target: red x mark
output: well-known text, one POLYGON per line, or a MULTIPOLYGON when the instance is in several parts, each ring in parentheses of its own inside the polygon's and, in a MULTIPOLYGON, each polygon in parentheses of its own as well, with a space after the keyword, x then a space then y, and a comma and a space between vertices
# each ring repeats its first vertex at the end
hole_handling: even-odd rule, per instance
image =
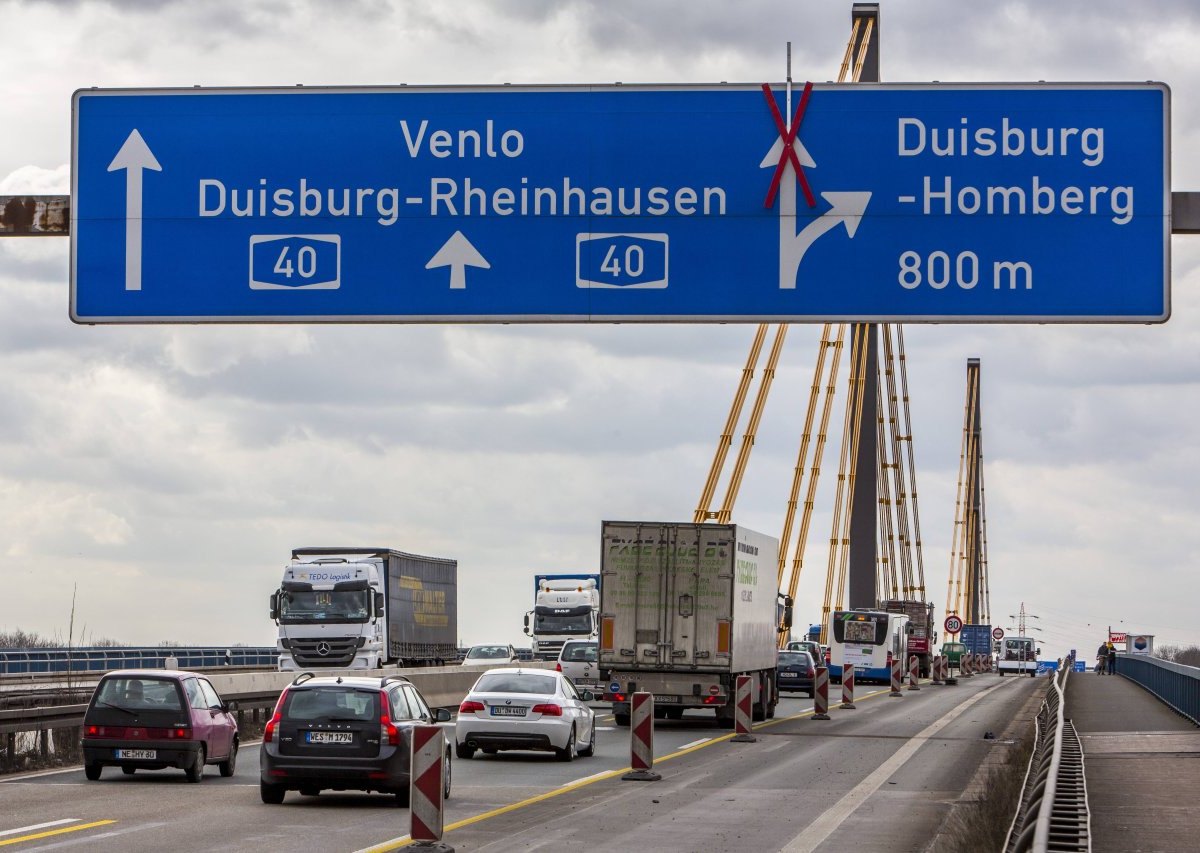
POLYGON ((789 131, 785 124, 768 83, 763 83, 762 88, 779 134, 784 143, 779 162, 776 167, 764 205, 767 209, 772 207, 784 172, 786 163, 791 161, 809 207, 816 207, 816 200, 793 148, 799 127, 804 115, 812 89, 812 83, 807 81, 789 131))

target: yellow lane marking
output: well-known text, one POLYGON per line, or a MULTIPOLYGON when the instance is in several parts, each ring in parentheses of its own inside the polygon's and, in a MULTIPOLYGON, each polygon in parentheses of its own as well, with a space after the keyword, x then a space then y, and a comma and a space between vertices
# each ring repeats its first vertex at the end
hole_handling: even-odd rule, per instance
MULTIPOLYGON (((532 805, 629 772, 633 768, 627 767, 601 773, 542 794, 446 825, 443 829, 445 833, 532 805)), ((698 744, 686 749, 681 749, 662 757, 654 757, 654 764, 659 764, 716 744, 729 741, 735 733, 729 733, 698 744)), ((360 853, 388 853, 413 843, 407 835, 355 852, 360 853)), ((757 729, 810 716, 815 710, 809 711, 756 724, 751 727, 757 729)), ((890 692, 890 688, 855 697, 855 702, 890 692)), ((830 709, 837 708, 831 704, 830 709)))
POLYGON ((78 831, 107 825, 114 824, 116 820, 101 820, 94 822, 35 833, 4 840, 0 840, 0 847, 78 831))

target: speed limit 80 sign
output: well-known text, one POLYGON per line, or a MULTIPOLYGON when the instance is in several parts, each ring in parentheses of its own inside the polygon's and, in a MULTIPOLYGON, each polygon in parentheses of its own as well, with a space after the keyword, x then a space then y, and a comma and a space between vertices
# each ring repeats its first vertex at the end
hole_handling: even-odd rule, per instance
POLYGON ((960 633, 963 626, 961 618, 955 615, 950 615, 945 619, 944 626, 945 631, 950 634, 956 634, 960 633))

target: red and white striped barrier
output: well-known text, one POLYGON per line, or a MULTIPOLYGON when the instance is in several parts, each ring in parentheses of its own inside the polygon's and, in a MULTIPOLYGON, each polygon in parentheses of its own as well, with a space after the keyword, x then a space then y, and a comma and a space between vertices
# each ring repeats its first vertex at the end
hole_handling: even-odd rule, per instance
POLYGON ((908 678, 909 682, 907 690, 912 691, 921 689, 918 683, 919 675, 919 664, 917 656, 911 655, 908 661, 908 678))
POLYGON ((944 685, 943 674, 943 667, 945 659, 942 655, 938 655, 933 658, 931 666, 931 676, 932 674, 931 684, 936 685, 944 685))
POLYGON ((827 720, 831 719, 828 713, 829 705, 828 693, 829 685, 828 668, 824 666, 818 666, 815 670, 813 695, 814 703, 814 713, 811 719, 818 720, 827 720))
POLYGON ((737 742, 757 742, 751 731, 752 703, 752 688, 753 678, 748 675, 738 675, 736 679, 734 720, 736 734, 730 741, 737 742))
POLYGON ((452 847, 440 843, 443 835, 443 810, 445 741, 442 728, 435 725, 418 725, 411 728, 410 816, 410 837, 422 849, 435 849, 441 851, 453 851, 452 847))
POLYGON ((847 663, 843 665, 842 684, 842 699, 841 708, 846 709, 855 709, 854 698, 854 665, 847 663))
POLYGON ((898 658, 891 661, 890 670, 890 689, 889 698, 902 698, 901 684, 902 678, 900 661, 898 658))
POLYGON ((654 757, 653 742, 654 701, 652 692, 636 692, 631 695, 631 771, 622 776, 622 780, 637 781, 660 781, 661 775, 652 770, 654 757))
POLYGON ((972 655, 964 653, 960 659, 960 676, 965 678, 973 676, 972 655))

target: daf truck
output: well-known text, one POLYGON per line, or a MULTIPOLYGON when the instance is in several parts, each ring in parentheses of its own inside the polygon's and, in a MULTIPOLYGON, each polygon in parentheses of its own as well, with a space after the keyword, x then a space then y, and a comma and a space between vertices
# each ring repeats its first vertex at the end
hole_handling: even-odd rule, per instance
POLYGON ((377 669, 389 664, 408 667, 442 665, 457 658, 457 561, 411 554, 387 548, 347 547, 309 547, 293 549, 291 562, 284 567, 281 585, 270 597, 270 613, 278 628, 279 670, 302 670, 320 668, 377 669))
POLYGON ((595 574, 535 574, 535 592, 534 609, 525 615, 525 634, 531 637, 532 656, 536 660, 556 660, 567 640, 594 639, 597 634, 597 615, 600 599, 600 576, 595 574))
POLYGON ((605 699, 611 702, 617 725, 630 724, 631 693, 648 691, 654 695, 656 717, 679 719, 688 708, 714 712, 721 727, 733 728, 737 676, 750 676, 753 719, 773 717, 779 696, 776 679, 779 634, 791 630, 791 600, 777 592, 777 540, 733 524, 605 521, 602 525, 602 569, 599 648, 600 672, 608 681, 605 699))

